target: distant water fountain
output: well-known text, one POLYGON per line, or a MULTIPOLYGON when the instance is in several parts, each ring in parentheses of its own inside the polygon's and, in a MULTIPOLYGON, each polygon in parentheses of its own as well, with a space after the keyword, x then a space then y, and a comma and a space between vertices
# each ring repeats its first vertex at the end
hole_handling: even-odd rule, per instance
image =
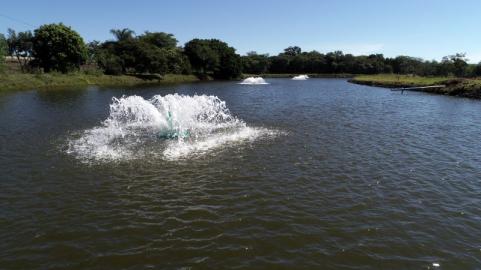
POLYGON ((199 95, 189 96, 174 94, 164 96, 156 95, 147 100, 139 96, 125 96, 118 99, 114 97, 110 109, 110 115, 101 125, 84 131, 69 141, 67 153, 75 155, 79 159, 87 161, 112 160, 128 160, 142 157, 147 155, 154 156, 160 156, 164 159, 173 159, 184 158, 191 155, 203 154, 215 148, 228 144, 251 141, 262 135, 273 135, 274 133, 264 128, 258 128, 248 127, 245 122, 232 115, 226 106, 225 102, 214 96, 199 95))
POLYGON ((240 83, 238 84, 249 85, 260 85, 269 84, 261 77, 249 77, 245 79, 240 83))
POLYGON ((309 79, 309 76, 307 75, 299 75, 294 77, 293 76, 292 80, 305 80, 309 79))

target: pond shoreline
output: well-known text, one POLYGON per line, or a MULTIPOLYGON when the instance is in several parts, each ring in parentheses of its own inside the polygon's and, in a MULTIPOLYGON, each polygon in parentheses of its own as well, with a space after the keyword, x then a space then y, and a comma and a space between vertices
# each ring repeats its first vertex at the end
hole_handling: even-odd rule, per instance
POLYGON ((481 99, 481 79, 452 78, 448 77, 427 77, 403 75, 389 75, 382 74, 378 75, 360 75, 348 80, 351 83, 376 87, 391 88, 396 88, 419 87, 434 85, 445 85, 445 87, 439 88, 434 88, 412 89, 408 91, 424 92, 428 93, 476 99, 481 99))
MULTIPOLYGON (((20 73, 3 74, 0 77, 0 93, 4 92, 30 90, 41 90, 75 88, 95 85, 103 87, 114 86, 123 86, 127 87, 131 86, 154 85, 176 84, 183 83, 188 83, 214 80, 211 78, 200 78, 194 75, 189 75, 167 74, 163 76, 141 75, 133 74, 117 75, 91 74, 80 73, 70 73, 66 74, 56 73, 44 73, 40 74, 20 73)), ((291 78, 301 74, 242 74, 241 79, 249 77, 280 78, 291 78)), ((312 78, 354 78, 353 74, 306 74, 312 78)))
POLYGON ((161 77, 152 78, 143 76, 129 75, 123 75, 113 76, 113 75, 74 73, 67 74, 51 73, 37 74, 19 73, 17 74, 3 74, 0 77, 0 92, 30 90, 38 90, 59 89, 81 87, 94 85, 97 86, 130 86, 153 85, 159 85, 183 83, 187 83, 200 81, 200 79, 193 75, 187 75, 167 74, 161 77))
MULTIPOLYGON (((126 87, 148 85, 159 85, 189 83, 203 81, 194 75, 187 75, 167 74, 161 77, 151 77, 132 75, 121 75, 115 76, 111 75, 78 73, 62 74, 58 73, 28 74, 19 73, 17 74, 3 74, 0 77, 0 93, 4 92, 28 90, 54 90, 83 87, 93 85, 102 87, 117 86, 122 86, 126 87)), ((412 89, 408 91, 414 91, 453 96, 477 99, 481 99, 481 79, 471 79, 447 77, 429 77, 387 74, 369 75, 335 74, 306 74, 312 78, 341 78, 348 79, 348 82, 355 84, 387 88, 418 87, 443 84, 447 86, 442 88, 412 89)), ((245 78, 253 76, 267 78, 291 78, 300 74, 261 74, 257 75, 249 74, 243 74, 240 78, 245 78)))

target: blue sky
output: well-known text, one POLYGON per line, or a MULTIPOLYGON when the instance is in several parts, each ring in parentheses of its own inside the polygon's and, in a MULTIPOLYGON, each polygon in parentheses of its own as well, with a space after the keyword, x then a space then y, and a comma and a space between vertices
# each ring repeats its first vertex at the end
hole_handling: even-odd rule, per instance
POLYGON ((81 34, 86 41, 111 39, 109 29, 129 27, 139 34, 146 30, 174 33, 181 45, 194 37, 205 38, 218 38, 227 42, 242 54, 252 50, 262 53, 276 54, 291 45, 298 45, 304 50, 316 50, 323 52, 338 50, 355 54, 383 53, 388 56, 406 55, 439 60, 442 56, 464 51, 471 62, 481 62, 481 1, 471 0, 450 1, 446 0, 406 0, 402 1, 388 0, 333 0, 329 1, 317 0, 298 0, 294 1, 256 0, 234 1, 222 0, 202 0, 161 1, 145 0, 130 1, 118 0, 114 1, 88 0, 76 1, 54 0, 50 1, 26 0, 20 3, 13 1, 4 1, 0 10, 0 32, 6 33, 8 27, 18 30, 33 29, 44 23, 61 22, 71 26, 81 34))

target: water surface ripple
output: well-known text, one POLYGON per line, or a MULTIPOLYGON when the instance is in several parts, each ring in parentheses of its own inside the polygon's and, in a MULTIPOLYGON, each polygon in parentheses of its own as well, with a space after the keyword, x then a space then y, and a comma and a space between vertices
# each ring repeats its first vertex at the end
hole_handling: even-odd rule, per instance
POLYGON ((215 82, 135 89, 97 89, 62 91, 19 92, 0 96, 0 251, 0 264, 2 269, 276 269, 427 269, 439 262, 439 269, 481 269, 481 142, 481 101, 408 92, 403 95, 380 88, 353 85, 339 79, 311 79, 304 81, 284 79, 267 79, 267 85, 240 85, 233 82, 215 82), (277 131, 280 135, 222 145, 202 155, 177 159, 143 155, 128 159, 96 160, 87 163, 68 151, 70 142, 84 132, 99 126, 108 116, 112 97, 139 96, 146 100, 175 93, 187 96, 201 95, 215 96, 224 101, 231 114, 253 129, 277 131))

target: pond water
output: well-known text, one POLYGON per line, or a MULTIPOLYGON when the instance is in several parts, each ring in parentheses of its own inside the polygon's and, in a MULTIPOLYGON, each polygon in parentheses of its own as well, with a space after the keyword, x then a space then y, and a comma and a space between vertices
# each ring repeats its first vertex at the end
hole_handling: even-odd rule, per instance
POLYGON ((242 85, 235 82, 213 82, 129 89, 104 89, 94 88, 64 91, 32 91, 3 94, 0 99, 0 269, 227 269, 481 269, 481 101, 411 92, 400 93, 381 88, 353 85, 342 79, 311 79, 303 81, 284 79, 267 79, 264 85, 242 85))

